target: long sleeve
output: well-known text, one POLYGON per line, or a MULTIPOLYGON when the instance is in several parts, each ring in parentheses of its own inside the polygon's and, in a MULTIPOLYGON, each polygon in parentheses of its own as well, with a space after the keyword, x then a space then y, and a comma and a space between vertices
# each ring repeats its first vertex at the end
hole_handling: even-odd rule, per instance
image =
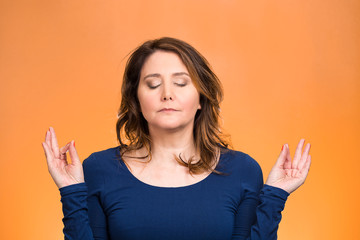
MULTIPOLYGON (((98 193, 99 191, 95 190, 97 185, 94 187, 92 178, 86 177, 85 178, 86 183, 75 184, 65 187, 59 189, 60 191, 64 217, 63 219, 64 229, 63 229, 65 240, 107 240, 106 218, 100 203, 98 193)), ((86 162, 94 156, 91 156, 83 162, 84 166, 86 162)), ((84 170, 86 176, 90 173, 85 172, 85 165, 84 170)))
POLYGON ((254 161, 253 163, 246 173, 245 179, 247 179, 242 186, 243 189, 242 194, 242 200, 238 207, 235 222, 233 235, 232 239, 263 240, 276 240, 278 227, 281 219, 281 212, 284 208, 285 203, 289 195, 285 190, 267 185, 263 185, 263 181, 261 169, 254 161))
POLYGON ((87 188, 85 183, 79 183, 81 184, 76 184, 65 187, 59 189, 60 191, 64 217, 63 219, 64 227, 63 231, 64 233, 65 240, 90 240, 94 239, 92 233, 89 223, 88 215, 87 202, 87 188))

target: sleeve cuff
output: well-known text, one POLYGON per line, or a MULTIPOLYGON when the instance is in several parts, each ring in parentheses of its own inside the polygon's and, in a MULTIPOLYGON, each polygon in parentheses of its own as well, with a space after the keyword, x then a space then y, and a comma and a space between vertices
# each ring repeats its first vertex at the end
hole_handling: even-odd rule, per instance
POLYGON ((262 193, 265 195, 269 196, 273 198, 279 198, 283 200, 285 202, 290 194, 284 190, 280 188, 271 186, 266 184, 265 184, 262 190, 262 193))
POLYGON ((78 192, 87 192, 87 186, 85 182, 82 183, 74 184, 67 186, 63 187, 59 189, 61 197, 64 197, 70 194, 78 192))

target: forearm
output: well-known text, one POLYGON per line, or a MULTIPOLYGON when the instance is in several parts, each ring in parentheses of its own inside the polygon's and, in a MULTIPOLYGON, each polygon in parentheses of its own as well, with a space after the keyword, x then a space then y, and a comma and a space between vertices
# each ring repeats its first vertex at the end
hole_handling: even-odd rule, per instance
POLYGON ((87 203, 87 187, 85 183, 77 184, 61 188, 60 189, 61 199, 64 217, 63 219, 64 227, 63 231, 66 240, 94 240, 93 236, 89 221, 87 203))
POLYGON ((254 213, 246 212, 246 208, 251 208, 253 200, 249 199, 248 203, 242 203, 239 208, 239 212, 240 216, 237 216, 239 222, 236 227, 233 237, 233 239, 261 240, 277 240, 277 234, 278 226, 281 220, 281 213, 284 208, 286 200, 289 195, 287 192, 281 189, 273 187, 266 185, 265 184, 260 193, 259 198, 259 203, 253 211, 254 213), (247 219, 255 219, 249 215, 254 215, 255 213, 256 219, 252 223, 247 221, 247 219), (241 215, 241 211, 250 214, 248 215, 241 215), (244 206, 244 204, 248 204, 248 206, 244 206))

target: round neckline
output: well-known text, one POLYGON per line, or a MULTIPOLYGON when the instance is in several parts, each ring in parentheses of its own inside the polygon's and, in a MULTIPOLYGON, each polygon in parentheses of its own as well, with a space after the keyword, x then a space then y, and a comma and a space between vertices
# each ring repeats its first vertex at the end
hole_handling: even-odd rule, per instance
MULTIPOLYGON (((125 168, 127 172, 133 180, 134 180, 140 184, 144 185, 145 186, 157 189, 182 189, 194 187, 201 184, 210 178, 213 174, 213 171, 204 178, 199 181, 188 185, 172 187, 162 186, 153 185, 145 182, 136 177, 129 169, 128 167, 120 156, 121 165, 125 168)), ((219 160, 217 164, 218 165, 221 160, 222 154, 220 154, 219 160)))

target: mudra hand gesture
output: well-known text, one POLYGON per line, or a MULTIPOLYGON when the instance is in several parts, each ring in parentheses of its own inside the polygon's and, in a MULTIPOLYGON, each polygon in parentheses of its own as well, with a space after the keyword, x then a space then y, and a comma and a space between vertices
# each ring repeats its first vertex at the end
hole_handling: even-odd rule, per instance
POLYGON ((291 159, 289 148, 287 144, 284 145, 282 150, 279 156, 277 161, 270 172, 266 184, 268 185, 280 188, 290 193, 294 191, 304 183, 310 168, 311 161, 311 157, 309 154, 310 146, 309 142, 302 153, 302 150, 305 140, 301 139, 296 149, 293 161, 291 159))
POLYGON ((70 142, 63 147, 59 149, 59 148, 55 133, 53 128, 50 128, 46 133, 45 142, 42 143, 45 153, 47 161, 48 169, 56 185, 60 188, 70 185, 78 183, 84 182, 84 178, 82 165, 79 159, 75 146, 74 141, 70 142), (71 159, 71 163, 67 161, 66 154, 68 151, 71 159))

